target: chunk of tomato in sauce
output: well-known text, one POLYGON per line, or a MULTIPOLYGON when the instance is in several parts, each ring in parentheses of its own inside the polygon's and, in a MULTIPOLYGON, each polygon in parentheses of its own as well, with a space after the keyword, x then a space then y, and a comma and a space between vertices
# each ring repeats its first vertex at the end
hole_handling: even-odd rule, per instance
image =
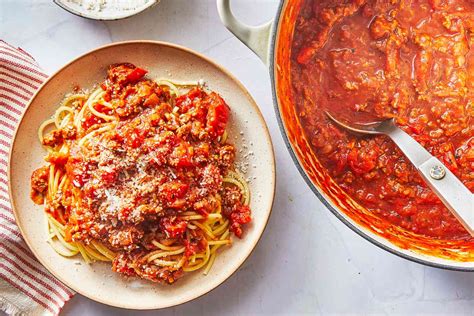
POLYGON ((103 123, 105 122, 103 119, 91 114, 88 115, 87 114, 82 123, 82 125, 83 129, 87 131, 90 127, 94 125, 103 123))
POLYGON ((139 148, 144 142, 145 138, 148 133, 148 131, 144 129, 136 128, 133 131, 126 133, 125 138, 127 142, 127 145, 133 148, 139 148))
POLYGON ((137 67, 128 74, 126 78, 128 83, 129 82, 131 83, 139 81, 141 79, 146 75, 148 71, 144 69, 137 67))
POLYGON ((161 193, 164 198, 169 202, 172 202, 183 197, 187 192, 189 188, 189 185, 185 183, 178 181, 172 181, 170 182, 164 183, 161 188, 161 193))
POLYGON ((224 132, 228 121, 229 115, 229 107, 221 97, 216 93, 212 92, 209 96, 209 107, 206 119, 207 119, 206 130, 213 136, 221 136, 224 132))
MULTIPOLYGON (((146 75, 147 71, 132 64, 128 63, 122 64, 116 64, 109 68, 108 75, 108 79, 109 83, 124 85, 128 83, 134 83, 142 79, 146 75)), ((112 86, 106 85, 110 88, 112 86)))
POLYGON ((249 207, 245 205, 242 205, 232 212, 230 216, 231 225, 230 226, 230 231, 232 231, 238 238, 242 238, 243 231, 241 225, 249 223, 251 220, 251 212, 249 207))
POLYGON ((110 184, 114 183, 117 178, 118 174, 117 174, 116 170, 111 170, 113 171, 103 172, 101 175, 101 179, 106 185, 110 185, 110 184))
POLYGON ((106 106, 100 103, 97 103, 93 106, 95 110, 101 113, 103 113, 107 115, 111 115, 112 114, 112 110, 106 106))
POLYGON ((170 163, 178 167, 189 167, 193 166, 193 160, 192 162, 193 155, 192 151, 190 148, 189 144, 188 144, 184 142, 180 142, 173 150, 173 151, 170 156, 170 163))
POLYGON ((195 105, 195 101, 202 99, 206 96, 206 93, 201 89, 197 87, 198 88, 194 88, 187 93, 176 98, 175 102, 176 106, 180 108, 181 112, 188 112, 195 105))
POLYGON ((161 220, 161 226, 165 234, 166 234, 167 238, 175 238, 182 237, 185 231, 186 231, 187 223, 186 221, 179 219, 175 217, 163 217, 161 220))

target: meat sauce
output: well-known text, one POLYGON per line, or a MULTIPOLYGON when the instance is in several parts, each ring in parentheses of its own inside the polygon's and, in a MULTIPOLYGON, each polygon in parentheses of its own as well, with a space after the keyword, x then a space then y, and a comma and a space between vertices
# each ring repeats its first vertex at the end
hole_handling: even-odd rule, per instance
MULTIPOLYGON (((44 136, 43 145, 58 146, 67 143, 68 154, 53 152, 46 157, 47 161, 66 173, 74 189, 58 196, 58 201, 45 201, 47 211, 55 217, 55 209, 62 209, 66 219, 56 218, 65 225, 65 241, 80 241, 88 244, 97 239, 118 253, 113 265, 115 271, 131 276, 136 275, 155 281, 173 282, 182 275, 182 270, 160 269, 145 262, 137 262, 138 258, 156 248, 150 241, 166 239, 182 241, 186 248, 186 257, 206 248, 206 239, 198 235, 186 236, 187 220, 178 218, 180 213, 193 211, 205 216, 217 209, 215 196, 220 195, 223 215, 230 221, 230 231, 242 238, 242 226, 251 220, 250 209, 242 203, 242 192, 235 187, 223 185, 223 179, 229 171, 234 170, 235 150, 233 145, 220 141, 225 131, 229 117, 229 107, 219 95, 197 87, 176 98, 152 81, 144 78, 146 71, 129 64, 111 66, 107 79, 101 86, 105 98, 113 108, 94 105, 95 111, 117 117, 117 124, 93 137, 93 131, 101 131, 94 125, 105 123, 103 119, 88 112, 81 121, 81 129, 74 133, 67 132, 74 128, 70 125, 44 136), (92 137, 87 144, 80 142, 86 134, 92 137)), ((41 204, 48 188, 48 166, 36 170, 32 175, 32 197, 35 202, 41 204)))
POLYGON ((461 225, 423 181, 409 161, 386 136, 360 137, 340 129, 328 120, 323 111, 327 110, 336 117, 352 122, 365 122, 394 117, 398 125, 444 163, 470 190, 474 193, 474 79, 474 53, 469 49, 474 42, 474 2, 458 0, 376 1, 365 0, 347 1, 305 1, 298 16, 292 46, 291 75, 297 112, 308 139, 316 155, 338 185, 363 206, 387 221, 417 234, 444 239, 474 241, 461 225))

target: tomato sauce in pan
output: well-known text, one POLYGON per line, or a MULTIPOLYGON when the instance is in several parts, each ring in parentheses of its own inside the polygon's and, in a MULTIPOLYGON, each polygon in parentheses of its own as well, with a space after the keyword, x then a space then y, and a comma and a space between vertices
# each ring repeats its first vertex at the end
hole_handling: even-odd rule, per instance
POLYGON ((336 117, 353 122, 365 122, 395 117, 397 124, 443 162, 474 193, 474 53, 470 48, 474 41, 474 1, 454 0, 427 0, 339 1, 333 0, 311 1, 307 0, 302 6, 297 20, 292 42, 291 73, 293 95, 300 121, 315 154, 341 188, 363 206, 384 220, 418 234, 442 239, 474 241, 461 225, 427 186, 407 159, 389 139, 383 136, 356 136, 338 128, 325 117, 324 111, 328 110, 336 117))

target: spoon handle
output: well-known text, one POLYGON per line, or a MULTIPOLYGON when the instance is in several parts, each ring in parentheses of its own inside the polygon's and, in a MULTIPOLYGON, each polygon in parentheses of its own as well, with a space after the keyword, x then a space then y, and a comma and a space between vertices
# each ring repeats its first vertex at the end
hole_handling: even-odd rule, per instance
POLYGON ((422 174, 423 178, 433 191, 464 226, 473 237, 474 235, 474 196, 469 190, 448 168, 444 166, 440 160, 435 157, 433 157, 418 167, 418 171, 422 174))
POLYGON ((440 160, 433 156, 422 146, 409 135, 399 128, 395 127, 383 132, 390 137, 407 157, 415 166, 424 179, 427 184, 440 199, 444 204, 463 225, 470 234, 474 237, 474 196, 470 191, 440 160))

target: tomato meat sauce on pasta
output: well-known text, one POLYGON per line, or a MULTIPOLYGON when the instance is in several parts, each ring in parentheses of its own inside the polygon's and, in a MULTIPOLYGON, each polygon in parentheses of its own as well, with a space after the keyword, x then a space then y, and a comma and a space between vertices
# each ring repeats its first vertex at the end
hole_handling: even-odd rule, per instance
POLYGON ((361 205, 388 222, 417 234, 445 240, 465 240, 470 243, 474 240, 431 190, 426 185, 410 162, 386 136, 357 136, 339 128, 326 117, 324 111, 349 122, 366 122, 395 117, 397 124, 440 160, 473 192, 474 186, 474 54, 470 46, 474 44, 474 2, 461 0, 373 1, 367 0, 345 1, 304 1, 298 16, 292 44, 291 75, 296 109, 307 138, 320 161, 340 187, 361 205))
POLYGON ((106 80, 92 93, 75 93, 66 97, 52 118, 43 123, 39 131, 40 140, 49 152, 46 157, 47 165, 33 172, 31 179, 31 197, 35 203, 45 205, 50 243, 59 254, 70 257, 81 254, 86 262, 97 261, 112 261, 113 270, 127 276, 136 276, 153 281, 173 283, 186 272, 202 269, 206 275, 215 260, 218 248, 231 244, 231 234, 241 238, 243 234, 243 226, 251 221, 249 203, 250 195, 247 183, 235 168, 235 147, 227 142, 226 128, 230 114, 229 106, 217 93, 208 91, 200 84, 193 82, 177 82, 165 79, 150 80, 146 78, 147 71, 130 64, 111 65, 106 80))

